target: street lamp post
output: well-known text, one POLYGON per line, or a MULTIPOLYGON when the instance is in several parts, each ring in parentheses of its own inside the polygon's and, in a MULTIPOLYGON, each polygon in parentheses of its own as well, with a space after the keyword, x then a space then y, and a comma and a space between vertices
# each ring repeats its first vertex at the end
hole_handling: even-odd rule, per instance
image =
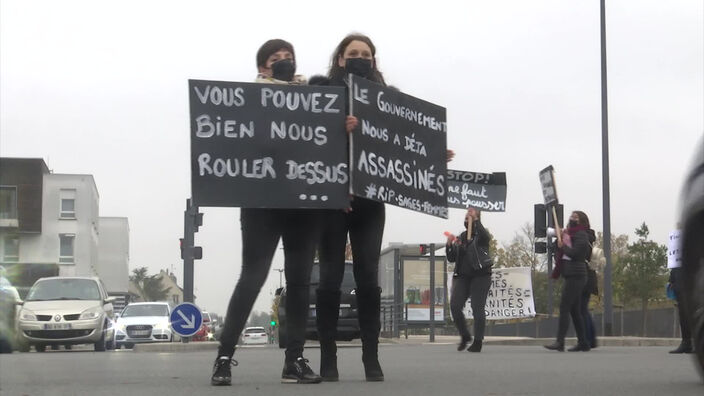
POLYGON ((601 47, 601 102, 602 124, 602 176, 603 208, 604 252, 606 260, 606 264, 604 274, 604 336, 611 336, 613 332, 612 293, 611 237, 610 222, 610 193, 609 170, 608 122, 607 80, 606 41, 605 0, 600 0, 600 25, 601 47))

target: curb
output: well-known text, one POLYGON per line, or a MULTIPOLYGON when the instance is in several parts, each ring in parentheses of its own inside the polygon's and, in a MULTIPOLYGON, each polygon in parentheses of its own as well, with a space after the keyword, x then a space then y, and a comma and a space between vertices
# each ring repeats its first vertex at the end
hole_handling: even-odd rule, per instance
MULTIPOLYGON (((168 343, 136 344, 133 352, 158 352, 175 353, 205 351, 213 351, 218 349, 219 343, 212 341, 196 342, 182 343, 178 342, 168 343)), ((631 337, 599 337, 598 344, 602 347, 677 347, 682 341, 678 338, 653 338, 631 337)), ((456 344, 459 338, 455 336, 438 336, 432 344, 427 337, 415 337, 407 339, 403 338, 398 339, 380 338, 380 345, 407 345, 411 346, 444 345, 456 344)), ((516 346, 543 346, 553 342, 554 338, 529 338, 515 337, 511 338, 491 337, 486 337, 483 345, 516 346)), ((361 343, 358 339, 350 342, 338 342, 338 348, 356 348, 361 347, 361 343)), ((270 345, 238 345, 237 348, 259 348, 276 347, 270 345)), ((317 349, 320 345, 315 341, 308 341, 305 348, 317 349)), ((576 343, 576 338, 565 338, 568 344, 576 343)))
MULTIPOLYGON (((599 346, 614 347, 676 347, 680 345, 681 339, 677 338, 656 338, 634 337, 599 337, 597 340, 599 346)), ((509 337, 505 338, 499 337, 485 337, 483 343, 485 345, 522 346, 542 346, 554 342, 554 338, 547 338, 509 337)), ((411 345, 416 345, 421 344, 425 345, 442 344, 456 344, 458 341, 458 336, 449 337, 445 336, 439 337, 437 335, 434 343, 429 342, 427 337, 411 339, 402 338, 391 342, 396 344, 411 345)), ((567 343, 577 343, 576 337, 569 337, 565 339, 567 343)))

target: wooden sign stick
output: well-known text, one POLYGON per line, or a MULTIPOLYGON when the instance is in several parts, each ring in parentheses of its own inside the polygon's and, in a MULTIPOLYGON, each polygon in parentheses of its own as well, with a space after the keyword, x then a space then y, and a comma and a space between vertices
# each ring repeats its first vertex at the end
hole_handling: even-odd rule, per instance
POLYGON ((562 234, 561 226, 560 226, 556 212, 556 208, 554 204, 552 207, 552 213, 554 221, 555 229, 557 238, 559 243, 561 244, 562 243, 562 239, 561 232, 562 234))

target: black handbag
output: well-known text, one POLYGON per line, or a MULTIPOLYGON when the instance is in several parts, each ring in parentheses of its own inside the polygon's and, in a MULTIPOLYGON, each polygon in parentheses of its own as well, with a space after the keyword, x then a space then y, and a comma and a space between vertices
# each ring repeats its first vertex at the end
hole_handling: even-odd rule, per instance
POLYGON ((596 271, 591 269, 587 268, 587 278, 586 291, 593 295, 597 296, 599 295, 598 284, 598 279, 596 271))

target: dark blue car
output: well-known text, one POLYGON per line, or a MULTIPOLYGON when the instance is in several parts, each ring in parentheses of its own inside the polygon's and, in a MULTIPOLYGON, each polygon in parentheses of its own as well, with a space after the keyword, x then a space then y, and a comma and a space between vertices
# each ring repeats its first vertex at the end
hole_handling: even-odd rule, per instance
MULTIPOLYGON (((355 284, 352 267, 352 261, 347 261, 345 267, 345 271, 341 287, 340 308, 336 339, 348 341, 359 337, 360 332, 359 328, 357 306, 357 302, 355 294, 355 284)), ((310 307, 308 315, 306 330, 306 339, 318 340, 316 324, 316 293, 320 280, 320 270, 319 265, 316 261, 313 266, 311 275, 310 298, 310 307)), ((279 329, 278 327, 279 345, 280 348, 285 348, 286 342, 286 313, 285 309, 286 293, 286 287, 278 289, 276 294, 280 297, 278 307, 279 329)))

